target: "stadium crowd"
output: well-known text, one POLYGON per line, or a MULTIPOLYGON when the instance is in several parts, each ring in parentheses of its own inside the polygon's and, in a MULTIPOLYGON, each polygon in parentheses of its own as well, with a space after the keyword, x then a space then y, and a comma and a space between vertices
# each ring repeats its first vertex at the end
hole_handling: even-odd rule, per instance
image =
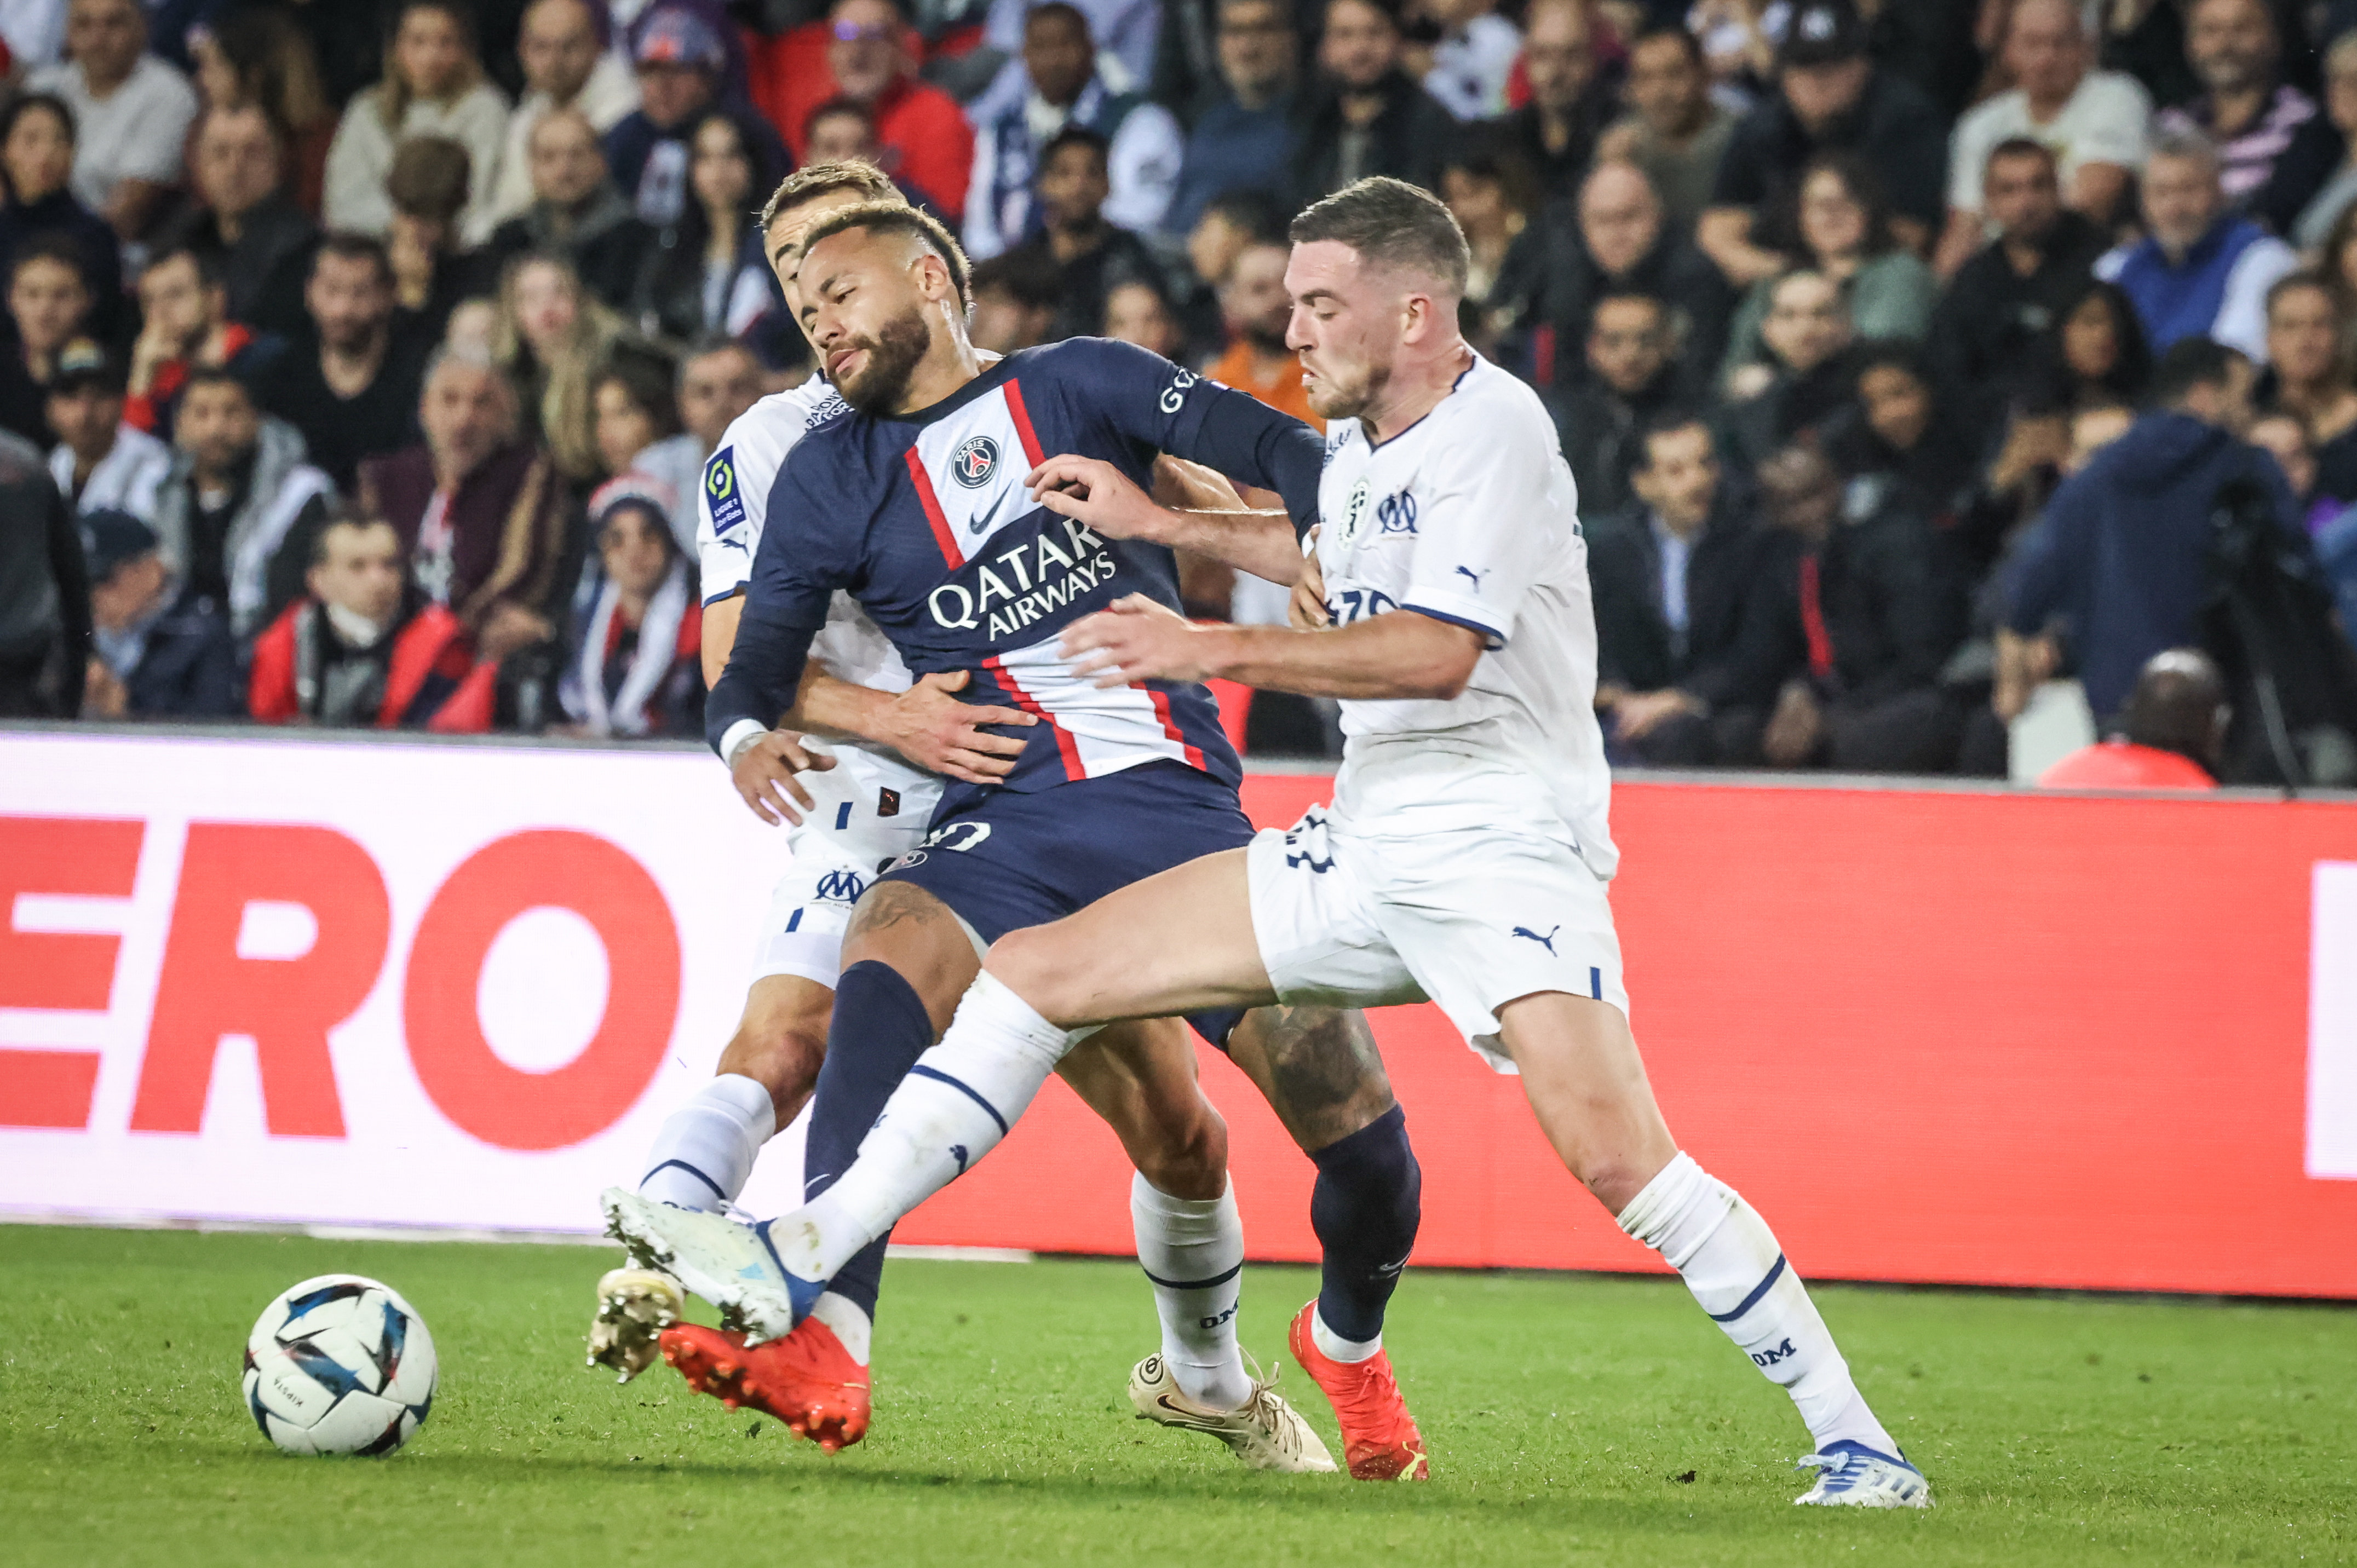
MULTIPOLYGON (((701 710, 694 499, 705 458, 755 398, 811 372, 750 215, 798 162, 867 157, 961 234, 974 260, 974 338, 997 352, 1093 333, 1140 343, 1314 422, 1286 345, 1286 221, 1300 205, 1374 173, 1441 194, 1471 242, 1467 338, 1544 393, 1578 480, 1600 639, 1599 714, 1619 762, 2003 776, 2010 727, 2050 675, 2076 673, 2098 722, 2128 724, 2154 655, 2208 646, 2219 670, 2164 660, 2163 685, 2212 709, 2163 730, 2201 736, 2211 775, 2357 782, 2347 628, 2357 618, 2357 0, 0 0, 0 714, 694 736, 701 710), (2245 717, 2255 677, 2292 707, 2288 754, 2245 717), (2230 572, 2217 542, 2241 519, 2253 547, 2230 572)), ((1249 720, 1254 750, 1325 753, 1336 743, 1320 703, 1262 696, 1249 720)), ((1190 568, 1189 610, 1210 618, 1281 619, 1283 591, 1190 568)))

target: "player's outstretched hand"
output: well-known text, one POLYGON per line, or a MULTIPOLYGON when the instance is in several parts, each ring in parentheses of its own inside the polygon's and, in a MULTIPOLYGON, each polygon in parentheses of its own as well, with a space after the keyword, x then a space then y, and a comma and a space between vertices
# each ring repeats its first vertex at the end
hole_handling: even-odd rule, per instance
POLYGON ((1169 543, 1174 519, 1157 506, 1149 496, 1109 461, 1067 455, 1049 458, 1028 474, 1026 483, 1035 502, 1081 522, 1104 537, 1169 543))
POLYGON ((1205 679, 1203 633, 1178 615, 1142 595, 1131 595, 1067 628, 1060 642, 1062 652, 1076 660, 1074 674, 1089 679, 1100 689, 1117 687, 1149 679, 1188 682, 1205 679))
POLYGON ((798 825, 813 804, 812 799, 793 775, 802 770, 828 770, 836 765, 834 757, 808 752, 796 734, 773 728, 742 746, 730 758, 732 780, 740 796, 759 818, 772 825, 798 825))
POLYGON ((915 765, 929 771, 978 785, 1000 782, 1010 773, 1026 743, 1019 738, 988 734, 986 726, 1030 726, 1038 722, 1035 715, 1018 709, 968 703, 952 695, 971 683, 970 671, 927 673, 889 705, 886 732, 878 736, 915 765))
MULTIPOLYGON (((1300 574, 1295 584, 1288 607, 1288 622, 1295 630, 1312 631, 1325 628, 1331 620, 1324 601, 1324 585, 1315 549, 1305 554, 1300 574)), ((1318 529, 1313 527, 1308 542, 1314 544, 1318 529)))

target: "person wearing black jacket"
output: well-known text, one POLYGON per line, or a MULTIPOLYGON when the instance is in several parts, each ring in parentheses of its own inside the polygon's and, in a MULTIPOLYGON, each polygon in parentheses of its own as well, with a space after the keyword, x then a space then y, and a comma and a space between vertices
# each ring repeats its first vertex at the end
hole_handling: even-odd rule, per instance
POLYGON ((628 200, 608 177, 607 160, 593 125, 577 109, 549 111, 533 128, 528 142, 534 201, 522 213, 497 227, 484 249, 487 266, 496 274, 513 259, 535 252, 552 252, 570 258, 584 285, 599 299, 617 311, 630 310, 641 276, 657 247, 658 232, 635 216, 628 200))
POLYGON ((1760 479, 1771 524, 1754 572, 1752 602, 1747 607, 1745 660, 1754 676, 1768 675, 1776 699, 1757 743, 1757 757, 1775 768, 1826 767, 1844 772, 1946 772, 1953 768, 1966 715, 1938 686, 1942 668, 1962 636, 1962 605, 1936 563, 1930 524, 1890 495, 1862 505, 1826 457, 1811 447, 1795 446, 1779 452, 1760 467, 1760 479))
POLYGON ((70 509, 52 480, 40 450, 11 433, 0 430, 0 717, 73 717, 81 712, 91 628, 89 585, 81 546, 70 509))
POLYGON ((226 284, 230 317, 261 331, 286 335, 305 326, 304 292, 321 231, 295 203, 285 190, 283 135, 258 104, 233 108, 215 106, 202 117, 193 136, 190 160, 196 201, 171 231, 164 249, 185 248, 213 260, 226 284))
POLYGON ((1692 413, 1658 415, 1644 431, 1645 457, 1635 477, 1639 503, 1584 522, 1598 639, 1598 703, 1613 758, 1661 766, 1706 766, 1722 759, 1721 732, 1731 731, 1739 742, 1757 734, 1774 690, 1772 676, 1744 663, 1744 618, 1761 537, 1746 504, 1725 481, 1706 421, 1692 413))
POLYGON ((221 601, 183 587, 161 558, 156 532, 127 512, 103 508, 81 518, 90 582, 94 636, 86 684, 85 716, 102 719, 223 719, 241 714, 243 705, 238 647, 221 601))
POLYGON ((1305 207, 1362 177, 1387 175, 1435 190, 1458 134, 1455 118, 1401 68, 1400 0, 1329 0, 1319 53, 1323 80, 1308 110, 1295 174, 1295 206, 1305 207))
POLYGON ((1643 442, 1649 421, 1677 401, 1679 371, 1673 359, 1675 332, 1663 303, 1647 295, 1615 294, 1598 303, 1587 334, 1586 374, 1566 392, 1551 389, 1544 397, 1556 422, 1563 451, 1577 483, 1579 510, 1584 516, 1620 512, 1634 499, 1631 476, 1647 458, 1643 442))
POLYGON ((1987 430, 2040 374, 2039 345, 2092 286, 2094 263, 2109 247, 2108 238, 2093 221, 2061 205, 2056 163, 2050 150, 2029 138, 2012 138, 1993 148, 1984 177, 1984 212, 1999 232, 1960 268, 1934 312, 1926 350, 1930 371, 1942 389, 1970 398, 1969 406, 1958 408, 1979 429, 1987 430))

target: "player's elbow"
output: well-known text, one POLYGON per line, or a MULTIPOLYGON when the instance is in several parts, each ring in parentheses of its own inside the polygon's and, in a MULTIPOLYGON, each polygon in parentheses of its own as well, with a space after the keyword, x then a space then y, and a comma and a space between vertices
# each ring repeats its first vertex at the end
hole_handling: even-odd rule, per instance
POLYGON ((1466 691, 1486 645, 1486 636, 1471 628, 1440 621, 1428 621, 1419 631, 1419 656, 1410 667, 1412 671, 1401 696, 1431 700, 1453 700, 1466 691))

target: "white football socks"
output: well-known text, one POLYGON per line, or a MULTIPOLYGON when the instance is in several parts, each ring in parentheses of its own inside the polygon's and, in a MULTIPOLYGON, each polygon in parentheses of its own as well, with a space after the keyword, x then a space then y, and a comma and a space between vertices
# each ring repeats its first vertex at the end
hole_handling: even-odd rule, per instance
POLYGON ((1698 1303, 1770 1380, 1786 1389, 1820 1450, 1837 1440, 1855 1440, 1886 1455, 1898 1455, 1897 1444, 1867 1406, 1826 1326, 1764 1220, 1738 1194, 1708 1175, 1688 1155, 1680 1152, 1618 1216, 1623 1231, 1658 1251, 1677 1271, 1698 1303))
POLYGON ((770 1240, 784 1265, 802 1279, 830 1280, 851 1257, 996 1146, 1068 1050, 1095 1029, 1067 1030, 1051 1024, 986 971, 965 993, 948 1033, 919 1058, 860 1145, 858 1158, 826 1193, 770 1226, 770 1240))
POLYGON ((1251 1396, 1252 1382, 1243 1365, 1235 1325, 1244 1253, 1243 1230, 1232 1187, 1211 1200, 1185 1199, 1164 1194, 1138 1173, 1133 1179, 1131 1207, 1139 1263, 1153 1285, 1162 1332, 1162 1356, 1181 1392, 1205 1407, 1227 1412, 1240 1408, 1251 1396))
POLYGON ((723 1074, 707 1082, 662 1125, 648 1155, 646 1172, 637 1189, 644 1197, 681 1208, 716 1212, 736 1200, 748 1179, 759 1149, 776 1132, 774 1104, 768 1090, 755 1079, 737 1074, 723 1074))

